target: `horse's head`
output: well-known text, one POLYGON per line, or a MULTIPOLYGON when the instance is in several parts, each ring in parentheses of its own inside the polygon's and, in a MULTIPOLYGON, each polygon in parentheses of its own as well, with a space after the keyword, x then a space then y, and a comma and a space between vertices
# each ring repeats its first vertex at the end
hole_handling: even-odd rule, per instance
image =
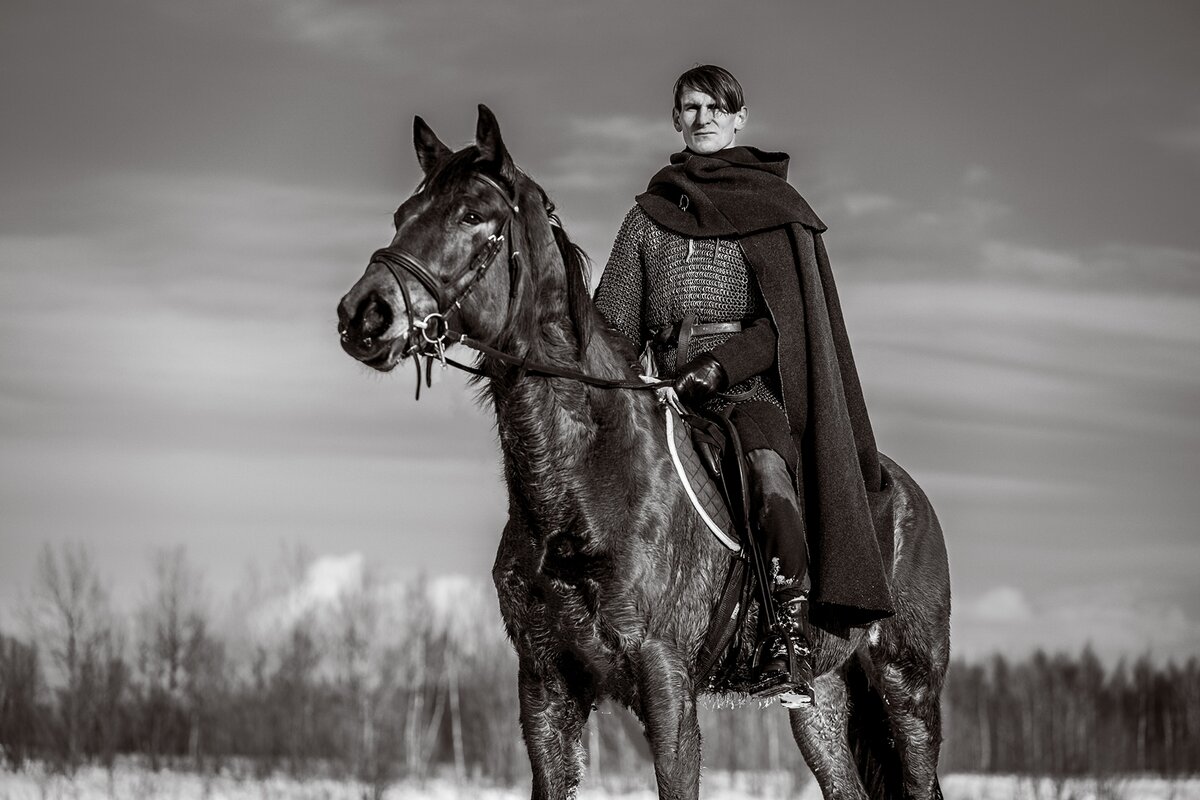
POLYGON ((493 343, 504 329, 531 280, 521 267, 549 251, 558 252, 547 214, 548 202, 538 186, 516 168, 503 142, 494 114, 480 105, 475 144, 453 154, 419 116, 414 121, 414 144, 425 178, 417 191, 394 212, 395 234, 391 244, 375 253, 362 277, 339 302, 338 315, 342 348, 351 356, 376 369, 387 372, 408 355, 433 352, 448 328, 477 340, 493 343))

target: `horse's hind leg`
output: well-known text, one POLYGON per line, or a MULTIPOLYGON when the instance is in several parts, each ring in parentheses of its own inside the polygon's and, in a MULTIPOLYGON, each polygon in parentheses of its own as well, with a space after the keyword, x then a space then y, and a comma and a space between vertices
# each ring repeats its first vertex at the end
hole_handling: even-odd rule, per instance
POLYGON ((886 703, 886 713, 894 743, 899 759, 905 797, 923 800, 940 797, 936 773, 941 742, 940 692, 946 668, 945 655, 947 649, 934 642, 906 649, 906 657, 865 665, 872 673, 872 681, 886 703))
POLYGON ((894 792, 902 788, 905 797, 922 799, 940 796, 936 773, 941 742, 940 695, 949 658, 950 588, 946 552, 940 527, 927 500, 905 474, 897 483, 898 490, 909 482, 903 505, 907 512, 896 526, 896 552, 894 574, 895 617, 879 622, 869 638, 868 656, 858 661, 869 678, 875 692, 882 696, 900 772, 890 784, 894 792))
POLYGON ((700 731, 697 716, 695 692, 684 660, 670 645, 649 639, 639 649, 638 703, 636 709, 643 722, 653 756, 660 799, 665 800, 695 800, 699 793, 700 755, 700 731))
POLYGON ((834 670, 817 678, 814 683, 815 698, 812 705, 790 711, 790 721, 793 734, 806 762, 816 778, 825 800, 865 800, 866 796, 847 737, 848 715, 846 682, 840 670, 834 670))
POLYGON ((572 796, 584 772, 584 751, 582 745, 582 734, 595 695, 586 682, 557 669, 537 673, 523 665, 518 677, 521 725, 531 763, 533 778, 532 799, 539 800, 572 796))

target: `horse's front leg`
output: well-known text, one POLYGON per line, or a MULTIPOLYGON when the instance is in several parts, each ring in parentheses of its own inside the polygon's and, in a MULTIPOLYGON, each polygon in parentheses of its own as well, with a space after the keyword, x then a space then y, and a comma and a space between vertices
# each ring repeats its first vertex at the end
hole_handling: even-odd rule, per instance
POLYGON ((536 800, 572 797, 583 775, 584 767, 584 751, 581 739, 594 699, 594 691, 588 682, 580 676, 569 675, 558 669, 540 670, 522 666, 519 672, 520 721, 532 769, 532 799, 536 800))
POLYGON ((696 692, 683 655, 667 643, 648 640, 639 649, 638 711, 643 722, 653 757, 660 798, 664 800, 696 800, 699 792, 700 759, 701 741, 696 706, 696 692))

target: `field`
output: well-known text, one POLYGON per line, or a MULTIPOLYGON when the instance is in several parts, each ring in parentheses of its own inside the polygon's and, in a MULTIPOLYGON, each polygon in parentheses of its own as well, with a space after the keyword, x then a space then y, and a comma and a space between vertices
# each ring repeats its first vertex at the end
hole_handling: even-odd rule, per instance
MULTIPOLYGON (((373 796, 372 787, 357 782, 321 779, 299 780, 284 777, 244 778, 228 774, 202 776, 197 774, 166 771, 155 772, 131 766, 121 766, 111 772, 95 767, 82 768, 71 779, 34 767, 19 773, 0 772, 0 800, 99 800, 104 797, 119 800, 361 800, 373 796)), ((1200 800, 1200 780, 1144 777, 1057 780, 1022 777, 957 774, 944 777, 942 783, 946 800, 1200 800)), ((820 793, 811 778, 796 781, 789 775, 706 773, 701 794, 707 800, 732 800, 749 797, 794 797, 800 800, 820 800, 820 793)), ((402 783, 386 787, 379 800, 459 800, 513 800, 529 797, 526 787, 498 787, 475 783, 464 786, 449 780, 435 779, 419 783, 402 783)), ((649 789, 602 788, 585 785, 579 793, 580 800, 653 800, 657 795, 649 789)))

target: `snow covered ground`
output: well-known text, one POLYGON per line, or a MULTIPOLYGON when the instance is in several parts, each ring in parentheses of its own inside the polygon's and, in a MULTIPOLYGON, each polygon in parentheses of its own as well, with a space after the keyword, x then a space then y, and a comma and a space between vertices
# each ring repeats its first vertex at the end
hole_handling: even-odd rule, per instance
MULTIPOLYGON (((229 775, 207 776, 166 771, 156 772, 123 765, 111 773, 97 767, 83 768, 72 778, 49 774, 36 766, 19 773, 0 772, 0 800, 99 800, 106 798, 129 800, 363 800, 372 796, 371 787, 356 782, 318 779, 301 781, 283 777, 247 779, 229 775)), ((1148 777, 1059 781, 1012 776, 950 775, 941 780, 946 800, 1200 800, 1200 778, 1172 780, 1148 777)), ((706 773, 700 795, 707 800, 732 800, 749 797, 794 797, 798 800, 820 800, 820 793, 811 779, 793 781, 790 776, 735 775, 706 773)), ((464 786, 440 778, 420 784, 401 783, 387 787, 381 800, 513 800, 528 797, 528 788, 505 788, 474 784, 464 786)), ((625 790, 585 786, 579 793, 580 800, 653 800, 658 795, 649 789, 625 790)))

